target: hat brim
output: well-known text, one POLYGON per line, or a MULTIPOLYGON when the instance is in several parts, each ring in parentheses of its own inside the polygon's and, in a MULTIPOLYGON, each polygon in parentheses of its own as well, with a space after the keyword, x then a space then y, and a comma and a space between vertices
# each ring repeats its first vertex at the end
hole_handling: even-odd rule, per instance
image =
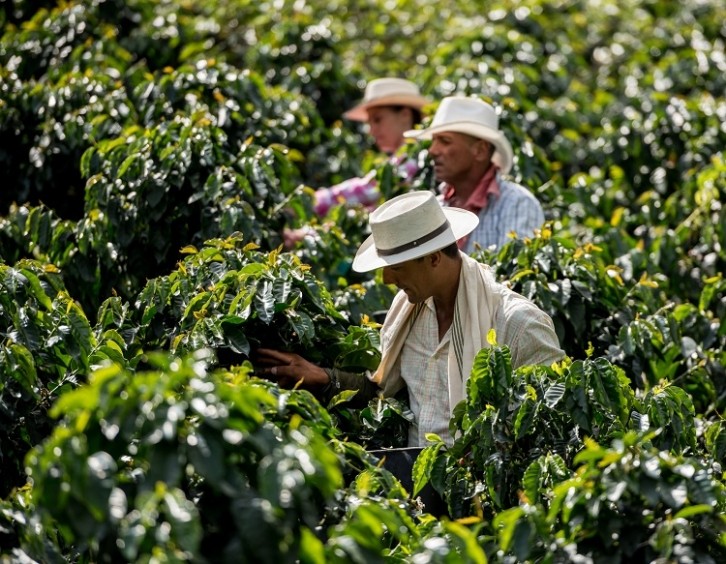
POLYGON ((374 244, 373 235, 369 236, 360 246, 354 258, 352 265, 353 270, 357 272, 367 272, 382 267, 394 265, 425 256, 446 247, 472 232, 479 222, 478 216, 466 210, 450 207, 444 207, 443 211, 450 225, 451 229, 421 245, 397 254, 388 256, 380 256, 374 244))
POLYGON ((384 96, 365 102, 360 103, 342 114, 344 118, 354 121, 367 122, 368 118, 367 112, 369 108, 384 106, 403 106, 412 108, 420 111, 431 102, 428 98, 411 94, 412 95, 398 95, 384 96))
POLYGON ((492 162, 497 165, 502 172, 506 174, 511 170, 513 163, 513 151, 511 145, 508 140, 501 131, 495 130, 477 123, 467 122, 455 122, 423 129, 409 130, 403 133, 404 137, 425 140, 431 140, 434 134, 448 132, 464 133, 480 139, 483 139, 493 144, 495 148, 495 152, 492 156, 492 162))

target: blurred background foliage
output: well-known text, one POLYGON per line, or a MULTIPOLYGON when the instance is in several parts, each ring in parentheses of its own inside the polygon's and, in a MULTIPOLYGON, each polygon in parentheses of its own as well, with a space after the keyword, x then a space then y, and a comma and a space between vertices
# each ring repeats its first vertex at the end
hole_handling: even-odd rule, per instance
MULTIPOLYGON (((363 126, 343 120, 342 113, 358 101, 368 79, 397 75, 415 81, 433 101, 427 120, 443 95, 477 95, 494 103, 516 156, 511 175, 541 198, 548 222, 538 236, 474 254, 513 287, 551 314, 564 348, 571 359, 602 358, 622 370, 635 391, 646 395, 666 384, 685 390, 695 410, 694 426, 716 464, 723 462, 726 442, 720 421, 726 408, 726 158, 726 5, 720 0, 501 0, 485 3, 420 0, 223 0, 211 1, 127 0, 9 0, 0 5, 0 422, 7 433, 0 441, 3 495, 25 483, 25 453, 53 432, 50 405, 69 390, 83 387, 95 369, 110 360, 130 374, 150 367, 146 354, 152 347, 193 354, 196 347, 212 348, 206 363, 243 362, 249 342, 294 347, 332 365, 340 358, 375 358, 374 326, 366 316, 386 309, 393 293, 374 275, 352 274, 349 260, 366 234, 367 210, 341 204, 322 219, 312 213, 313 190, 373 170, 386 198, 406 190, 434 188, 425 142, 410 143, 401 150, 421 163, 421 173, 408 186, 375 151, 363 126), (304 226, 314 232, 287 253, 280 252, 284 228, 304 226)), ((349 515, 357 545, 382 536, 366 530, 367 512, 384 511, 367 506, 349 515)), ((427 526, 409 552, 433 556, 426 536, 444 534, 440 524, 427 526)), ((27 500, 21 495, 2 507, 4 518, 17 523, 27 500)), ((308 555, 323 549, 306 532, 291 528, 308 555)), ((350 554, 344 541, 331 536, 330 554, 350 554)), ((465 531, 445 528, 451 543, 468 543, 465 531)), ((326 489, 317 511, 331 511, 333 494, 326 489)), ((167 503, 179 493, 158 491, 152 503, 167 503)), ((411 531, 405 514, 386 518, 411 531)), ((52 449, 36 454, 52 467, 52 449)), ((14 527, 0 523, 0 542, 14 527)), ((662 414, 651 418, 660 425, 671 418, 662 414)), ((361 492, 380 491, 358 482, 361 492)))

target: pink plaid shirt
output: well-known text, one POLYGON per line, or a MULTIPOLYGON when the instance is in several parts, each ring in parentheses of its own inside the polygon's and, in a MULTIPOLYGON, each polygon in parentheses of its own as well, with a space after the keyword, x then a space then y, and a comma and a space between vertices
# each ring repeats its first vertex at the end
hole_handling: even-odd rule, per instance
MULTIPOLYGON (((326 188, 320 188, 315 193, 314 211, 320 217, 325 216, 333 206, 341 204, 356 205, 361 205, 370 210, 374 209, 379 203, 381 196, 376 177, 376 170, 372 170, 366 176, 348 179, 336 185, 326 188)), ((400 157, 391 157, 391 163, 398 168, 399 176, 405 184, 410 181, 418 171, 418 166, 413 158, 404 160, 400 157)))

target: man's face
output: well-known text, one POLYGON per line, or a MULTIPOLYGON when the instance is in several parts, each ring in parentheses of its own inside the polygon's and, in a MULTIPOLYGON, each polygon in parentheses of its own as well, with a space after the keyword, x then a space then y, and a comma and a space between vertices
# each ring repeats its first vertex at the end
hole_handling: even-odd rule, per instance
POLYGON ((441 132, 433 135, 429 153, 433 159, 435 176, 439 181, 448 183, 455 187, 463 180, 469 179, 473 168, 476 162, 486 158, 488 144, 484 141, 463 133, 451 132, 441 132))
POLYGON ((433 295, 431 281, 432 271, 430 264, 429 257, 423 257, 392 266, 387 266, 383 268, 383 281, 387 284, 393 284, 405 292, 410 303, 421 303, 433 295))

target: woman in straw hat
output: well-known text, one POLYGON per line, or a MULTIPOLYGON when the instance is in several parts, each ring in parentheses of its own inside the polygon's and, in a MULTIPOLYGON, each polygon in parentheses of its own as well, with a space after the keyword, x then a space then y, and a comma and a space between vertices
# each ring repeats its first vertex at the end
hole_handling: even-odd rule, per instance
MULTIPOLYGON (((428 99, 420 94, 419 88, 412 82, 398 78, 379 78, 368 83, 363 99, 355 106, 342 115, 349 120, 365 123, 378 149, 391 157, 391 162, 401 168, 403 178, 411 179, 419 169, 416 164, 396 156, 396 152, 403 144, 405 140, 403 133, 411 129, 421 121, 423 107, 429 103, 428 99)), ((375 170, 364 177, 350 179, 331 187, 318 189, 315 194, 314 209, 317 215, 324 216, 334 205, 343 203, 363 205, 370 208, 377 204, 381 196, 375 177, 375 170)))
POLYGON ((475 357, 481 349, 489 347, 488 334, 493 330, 499 343, 510 348, 513 368, 534 364, 550 364, 564 358, 551 318, 532 302, 495 281, 488 266, 476 261, 458 249, 456 242, 474 231, 479 221, 476 215, 466 210, 441 206, 430 191, 414 191, 391 199, 375 210, 369 217, 371 234, 357 250, 352 269, 362 272, 383 268, 383 281, 399 288, 381 330, 382 357, 375 374, 353 374, 319 367, 296 354, 267 349, 257 350, 260 373, 276 378, 283 387, 300 383, 327 399, 344 388, 358 390, 359 401, 363 402, 381 393, 390 398, 406 387, 414 420, 409 430, 408 447, 424 447, 426 433, 435 433, 451 444, 448 426, 454 407, 463 399, 475 357))

